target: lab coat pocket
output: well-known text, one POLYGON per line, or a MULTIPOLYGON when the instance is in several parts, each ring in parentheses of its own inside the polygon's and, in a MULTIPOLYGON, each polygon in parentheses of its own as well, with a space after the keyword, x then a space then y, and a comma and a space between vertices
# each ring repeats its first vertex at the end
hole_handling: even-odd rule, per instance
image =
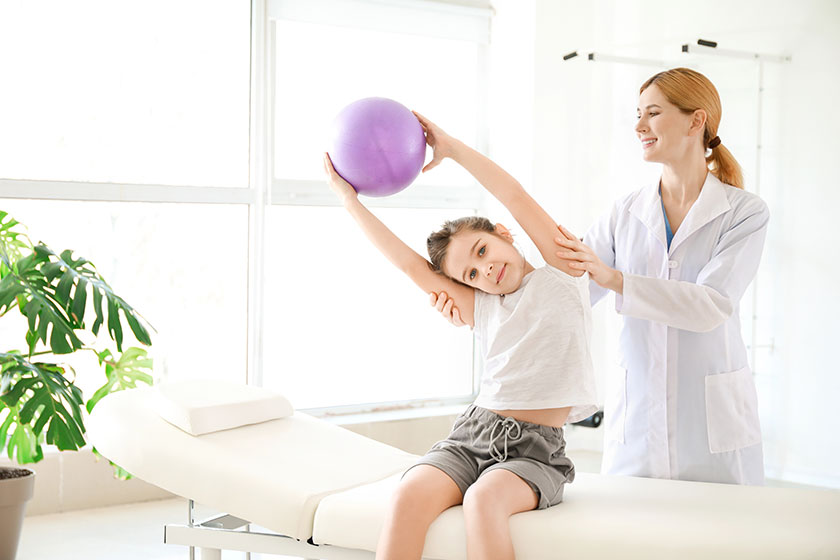
POLYGON ((606 424, 605 429, 607 438, 622 444, 625 442, 625 427, 627 400, 626 384, 627 376, 627 369, 621 368, 613 378, 614 382, 611 387, 605 405, 605 414, 604 416, 606 424))
POLYGON ((707 425, 710 453, 718 453, 740 449, 761 442, 761 437, 755 384, 749 366, 735 371, 705 376, 705 392, 707 425))

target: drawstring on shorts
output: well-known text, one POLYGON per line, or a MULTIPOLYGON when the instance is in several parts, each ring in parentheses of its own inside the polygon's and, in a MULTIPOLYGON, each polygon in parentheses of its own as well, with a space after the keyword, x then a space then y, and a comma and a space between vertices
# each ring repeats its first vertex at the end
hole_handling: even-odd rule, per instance
POLYGON ((513 417, 505 417, 505 418, 496 420, 491 430, 489 450, 491 456, 499 462, 504 462, 508 456, 508 441, 514 442, 521 437, 521 426, 513 417), (503 452, 497 448, 496 443, 503 438, 503 452))

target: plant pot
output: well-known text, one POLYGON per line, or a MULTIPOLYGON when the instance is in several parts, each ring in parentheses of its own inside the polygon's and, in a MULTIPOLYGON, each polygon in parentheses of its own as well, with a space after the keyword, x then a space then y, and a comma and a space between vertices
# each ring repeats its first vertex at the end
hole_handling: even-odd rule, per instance
POLYGON ((33 495, 35 473, 32 469, 9 467, 0 467, 0 560, 15 560, 26 504, 33 495))

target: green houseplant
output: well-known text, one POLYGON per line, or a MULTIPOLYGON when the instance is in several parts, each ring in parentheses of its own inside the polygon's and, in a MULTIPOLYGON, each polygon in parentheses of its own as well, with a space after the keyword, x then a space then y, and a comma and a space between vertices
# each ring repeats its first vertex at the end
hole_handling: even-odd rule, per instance
MULTIPOLYGON (((110 288, 91 262, 74 256, 70 249, 57 253, 42 243, 33 244, 22 229, 22 225, 5 212, 0 210, 0 320, 15 310, 22 315, 20 345, 15 349, 6 347, 13 342, 6 335, 0 344, 0 451, 19 464, 35 463, 43 458, 42 444, 54 445, 60 450, 77 450, 85 445, 84 409, 90 412, 101 399, 112 392, 134 387, 139 383, 152 384, 151 361, 145 349, 138 347, 123 348, 125 325, 141 345, 152 345, 144 319, 110 288), (86 400, 77 384, 75 370, 61 358, 76 352, 94 352, 105 374, 105 383, 86 400), (97 336, 103 325, 107 326, 108 340, 97 336)), ((2 480, 13 478, 12 470, 20 479, 33 471, 25 469, 4 469, 2 480)), ((114 464, 116 476, 126 479, 131 475, 114 464)))
MULTIPOLYGON (((33 244, 22 230, 22 225, 5 212, 0 210, 0 319, 15 310, 26 318, 26 328, 19 341, 23 350, 0 347, 0 448, 20 464, 37 462, 43 458, 42 443, 54 445, 60 450, 77 450, 85 445, 83 407, 90 412, 99 400, 114 391, 135 387, 138 382, 152 384, 151 361, 145 349, 137 347, 123 348, 125 324, 141 345, 152 345, 147 322, 106 283, 91 262, 74 256, 70 249, 57 253, 42 243, 33 244), (85 403, 81 389, 75 385, 75 371, 59 358, 75 352, 95 352, 107 380, 85 403), (115 347, 114 351, 96 338, 103 324, 115 347)), ((124 477, 128 474, 118 470, 117 474, 124 477)), ((3 339, 2 346, 12 342, 3 339)))

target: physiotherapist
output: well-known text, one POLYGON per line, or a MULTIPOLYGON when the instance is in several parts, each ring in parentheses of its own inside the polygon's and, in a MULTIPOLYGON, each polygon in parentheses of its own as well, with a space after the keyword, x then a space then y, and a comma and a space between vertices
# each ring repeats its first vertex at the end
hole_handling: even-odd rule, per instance
MULTIPOLYGON (((565 230, 557 239, 559 255, 570 260, 570 266, 590 272, 592 305, 614 291, 616 309, 623 318, 619 344, 620 377, 610 381, 605 399, 605 436, 602 473, 609 474, 754 485, 764 483, 763 455, 756 389, 741 331, 739 302, 757 273, 770 215, 766 204, 757 196, 745 191, 739 165, 717 135, 721 117, 720 98, 713 84, 703 75, 690 69, 676 68, 652 76, 640 89, 636 132, 642 145, 644 161, 663 163, 661 179, 617 200, 609 212, 590 228, 581 243, 565 230)), ((458 313, 443 293, 431 301, 452 323, 460 324, 458 313)))

